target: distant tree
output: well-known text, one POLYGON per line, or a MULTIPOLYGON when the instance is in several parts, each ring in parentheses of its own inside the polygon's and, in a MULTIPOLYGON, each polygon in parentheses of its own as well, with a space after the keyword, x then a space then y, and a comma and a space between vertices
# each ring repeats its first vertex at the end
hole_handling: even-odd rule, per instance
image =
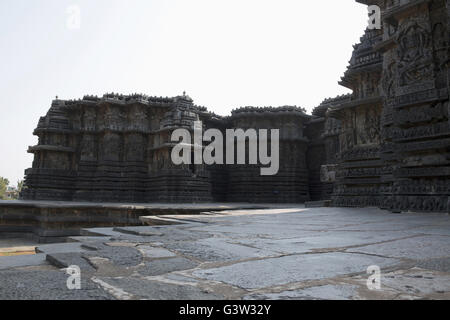
POLYGON ((5 193, 9 184, 9 180, 5 178, 1 177, 0 178, 0 199, 4 200, 5 198, 5 193))
POLYGON ((19 180, 17 183, 17 189, 19 193, 22 191, 24 183, 24 180, 19 180))
POLYGON ((17 192, 15 193, 14 200, 19 200, 20 196, 21 191, 22 192, 24 185, 24 180, 20 180, 18 181, 17 182, 17 192))

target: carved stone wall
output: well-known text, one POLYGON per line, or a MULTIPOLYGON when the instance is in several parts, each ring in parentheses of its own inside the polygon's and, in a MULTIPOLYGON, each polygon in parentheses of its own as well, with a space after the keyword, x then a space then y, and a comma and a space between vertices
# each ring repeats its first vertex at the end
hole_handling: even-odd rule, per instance
POLYGON ((232 128, 249 129, 280 129, 279 170, 276 175, 264 176, 260 174, 260 168, 269 166, 255 165, 238 165, 228 166, 228 200, 233 202, 292 203, 304 202, 310 200, 306 156, 308 140, 304 133, 304 126, 311 117, 306 115, 305 110, 294 107, 268 108, 254 108, 248 107, 233 111, 231 119, 232 128))
POLYGON ((267 108, 242 108, 234 111, 230 117, 217 116, 198 106, 188 97, 160 98, 137 95, 127 96, 108 94, 100 98, 88 96, 76 101, 55 100, 46 116, 41 118, 34 133, 39 139, 38 144, 28 150, 34 154, 33 167, 27 170, 22 199, 38 200, 78 200, 120 202, 178 202, 213 201, 276 202, 303 202, 307 200, 332 199, 335 206, 376 206, 393 211, 450 211, 450 110, 449 97, 450 85, 449 56, 450 0, 358 0, 358 2, 382 7, 382 30, 366 30, 359 43, 355 45, 350 64, 339 84, 351 89, 352 94, 324 100, 309 117, 300 107, 267 108), (224 132, 229 128, 250 129, 280 129, 280 170, 275 176, 260 176, 261 165, 174 165, 169 157, 175 144, 170 141, 171 133, 178 128, 192 129, 195 120, 202 120, 205 129, 215 128, 224 132))
POLYGON ((109 94, 100 98, 87 96, 77 101, 69 101, 55 100, 46 117, 41 118, 35 133, 39 138, 39 144, 28 151, 35 155, 32 169, 26 171, 26 187, 22 195, 22 199, 37 200, 61 200, 127 202, 184 201, 212 201, 210 176, 203 166, 173 165, 170 156, 173 145, 170 140, 172 131, 179 128, 193 128, 193 122, 200 119, 201 109, 193 105, 191 99, 186 96, 171 98, 154 98, 141 95, 126 96, 109 94))
POLYGON ((340 83, 342 85, 351 89, 353 93, 348 100, 336 104, 330 108, 327 115, 340 121, 339 140, 339 151, 336 157, 337 168, 335 177, 336 181, 332 198, 335 206, 380 206, 382 198, 379 190, 384 186, 384 170, 383 163, 380 158, 382 99, 380 93, 380 84, 382 69, 382 56, 373 48, 383 40, 380 30, 367 30, 362 38, 360 43, 356 45, 348 68, 340 83))
POLYGON ((308 171, 306 160, 307 139, 303 134, 303 130, 310 117, 302 109, 294 107, 268 108, 245 108, 234 111, 232 116, 227 118, 216 116, 205 109, 195 106, 189 97, 157 98, 140 95, 127 96, 108 94, 101 98, 86 96, 82 100, 72 101, 55 100, 47 115, 41 119, 35 132, 39 139, 39 144, 28 151, 35 154, 33 168, 26 170, 26 180, 22 198, 28 200, 52 200, 114 202, 196 202, 217 201, 270 202, 302 202, 309 200, 308 171), (210 128, 220 129, 226 138, 225 131, 230 128, 246 129, 280 129, 280 161, 279 172, 273 176, 261 176, 261 165, 192 164, 174 165, 171 158, 171 152, 176 143, 171 141, 172 131, 181 128, 188 129, 193 135, 194 121, 202 121, 204 131, 210 128))
POLYGON ((327 165, 337 164, 336 156, 339 152, 340 145, 338 136, 341 130, 341 122, 334 118, 328 117, 327 113, 329 109, 336 105, 350 100, 350 95, 344 95, 331 99, 326 99, 316 108, 312 111, 312 119, 308 124, 306 130, 306 135, 310 141, 308 145, 307 158, 309 174, 309 185, 311 200, 315 201, 320 200, 330 200, 332 195, 335 172, 330 172, 326 169, 334 168, 336 167, 327 165))
POLYGON ((449 71, 448 67, 449 53, 449 2, 444 0, 435 0, 431 1, 416 1, 396 2, 384 7, 384 26, 383 43, 378 47, 384 56, 383 72, 384 118, 382 122, 384 144, 382 150, 386 164, 392 169, 391 186, 385 190, 383 207, 396 212, 409 210, 418 211, 447 211, 450 181, 449 173, 450 169, 450 128, 448 118, 449 71))
POLYGON ((338 206, 378 206, 396 212, 411 210, 416 211, 448 211, 450 177, 448 173, 450 164, 449 159, 450 136, 448 95, 449 89, 449 2, 444 0, 358 1, 369 5, 374 4, 382 8, 383 30, 367 30, 360 43, 356 46, 347 71, 342 79, 341 84, 353 90, 351 101, 330 108, 326 116, 342 121, 339 137, 340 149, 337 155, 337 170, 333 198, 334 204, 338 206))

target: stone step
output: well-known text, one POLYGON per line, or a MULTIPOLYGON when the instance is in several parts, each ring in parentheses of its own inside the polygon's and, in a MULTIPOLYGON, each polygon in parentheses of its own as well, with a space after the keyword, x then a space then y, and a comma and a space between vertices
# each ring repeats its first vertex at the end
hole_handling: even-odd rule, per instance
POLYGON ((84 243, 101 242, 107 242, 111 240, 111 237, 109 236, 73 236, 67 238, 71 241, 84 243))
POLYGON ((46 255, 44 254, 37 254, 33 255, 28 255, 12 256, 8 256, 0 257, 0 270, 2 270, 20 267, 37 266, 43 265, 47 264, 46 259, 46 255))
POLYGON ((54 254, 61 253, 70 253, 81 252, 86 251, 82 248, 82 244, 78 242, 69 242, 67 243, 49 244, 36 247, 36 253, 54 254))
POLYGON ((83 258, 82 254, 73 252, 71 253, 62 253, 46 254, 46 261, 52 265, 58 268, 67 268, 71 266, 75 266, 79 267, 82 272, 95 272, 96 269, 84 258, 83 258))

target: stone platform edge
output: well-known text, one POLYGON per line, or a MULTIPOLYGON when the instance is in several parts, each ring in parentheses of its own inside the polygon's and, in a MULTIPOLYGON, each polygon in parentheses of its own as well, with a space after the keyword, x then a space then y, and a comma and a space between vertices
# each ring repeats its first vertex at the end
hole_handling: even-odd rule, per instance
POLYGON ((204 212, 217 212, 229 210, 250 210, 265 209, 283 205, 272 205, 241 203, 205 203, 189 204, 149 203, 145 204, 137 203, 100 203, 78 202, 38 201, 20 201, 0 201, 0 237, 8 237, 12 235, 30 237, 40 242, 52 242, 65 241, 65 237, 85 235, 83 229, 92 228, 111 227, 140 226, 144 223, 140 220, 140 216, 177 215, 198 215, 204 212))

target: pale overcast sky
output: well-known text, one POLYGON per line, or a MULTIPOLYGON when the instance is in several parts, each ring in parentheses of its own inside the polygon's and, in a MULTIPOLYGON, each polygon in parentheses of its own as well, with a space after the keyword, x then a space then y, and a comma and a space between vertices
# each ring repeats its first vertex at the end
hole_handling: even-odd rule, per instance
POLYGON ((63 99, 81 98, 85 94, 101 95, 108 92, 137 93, 160 96, 176 96, 185 91, 193 98, 196 104, 205 106, 216 113, 227 116, 232 109, 242 106, 268 106, 297 105, 311 110, 325 98, 350 92, 337 84, 351 57, 352 45, 358 42, 367 25, 367 7, 352 0, 80 0, 0 0, 0 175, 8 178, 14 186, 23 177, 24 169, 31 167, 32 155, 26 153, 28 146, 37 144, 37 138, 32 135, 40 116, 44 116, 56 94, 63 99), (81 12, 80 29, 68 28, 69 6, 77 5, 81 12))

